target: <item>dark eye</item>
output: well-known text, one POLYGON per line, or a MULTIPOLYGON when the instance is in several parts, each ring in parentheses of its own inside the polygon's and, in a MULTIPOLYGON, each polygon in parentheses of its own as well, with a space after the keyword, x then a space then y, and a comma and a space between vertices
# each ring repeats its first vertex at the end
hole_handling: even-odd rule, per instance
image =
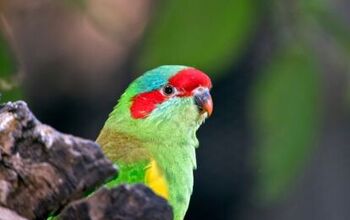
POLYGON ((163 87, 163 93, 168 96, 171 95, 175 93, 175 88, 174 87, 170 85, 167 85, 163 87))

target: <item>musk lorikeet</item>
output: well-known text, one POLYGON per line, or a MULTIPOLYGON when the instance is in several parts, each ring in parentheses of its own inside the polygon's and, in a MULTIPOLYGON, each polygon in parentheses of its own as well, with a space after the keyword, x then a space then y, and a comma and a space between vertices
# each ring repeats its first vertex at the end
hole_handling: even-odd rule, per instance
POLYGON ((108 182, 106 186, 115 186, 122 183, 143 183, 151 188, 157 194, 167 199, 173 208, 175 220, 182 220, 187 210, 193 187, 193 171, 196 167, 195 149, 198 145, 196 134, 197 129, 212 112, 213 106, 209 91, 212 85, 209 76, 194 68, 175 65, 166 65, 150 70, 131 83, 110 115, 99 135, 97 141, 107 156, 119 166, 120 172, 118 177, 108 182))

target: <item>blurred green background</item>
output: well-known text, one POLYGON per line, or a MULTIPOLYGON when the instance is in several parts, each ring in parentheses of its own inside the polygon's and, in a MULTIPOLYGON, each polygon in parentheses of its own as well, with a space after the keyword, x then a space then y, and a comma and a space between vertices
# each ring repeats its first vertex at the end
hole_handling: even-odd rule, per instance
POLYGON ((349 191, 350 179, 350 134, 350 89, 349 85, 350 61, 350 2, 343 0, 269 0, 264 2, 255 0, 222 0, 213 2, 209 0, 172 0, 164 1, 148 0, 138 1, 104 0, 47 1, 43 0, 0 0, 0 84, 1 102, 22 99, 26 101, 40 120, 64 132, 92 139, 96 137, 106 118, 122 92, 131 80, 144 71, 163 64, 182 64, 196 67, 208 73, 213 80, 214 115, 200 130, 198 135, 201 145, 197 152, 199 166, 195 174, 195 188, 187 219, 293 220, 297 219, 340 220, 350 219, 350 195, 349 191))

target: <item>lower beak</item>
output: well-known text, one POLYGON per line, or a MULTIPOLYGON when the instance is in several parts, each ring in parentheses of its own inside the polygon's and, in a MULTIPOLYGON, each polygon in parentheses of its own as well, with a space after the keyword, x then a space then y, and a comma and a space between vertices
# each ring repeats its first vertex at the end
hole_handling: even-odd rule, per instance
POLYGON ((213 104, 211 96, 208 90, 204 90, 195 94, 194 97, 195 104, 196 104, 199 110, 200 114, 202 114, 207 113, 209 117, 212 113, 213 109, 213 104))

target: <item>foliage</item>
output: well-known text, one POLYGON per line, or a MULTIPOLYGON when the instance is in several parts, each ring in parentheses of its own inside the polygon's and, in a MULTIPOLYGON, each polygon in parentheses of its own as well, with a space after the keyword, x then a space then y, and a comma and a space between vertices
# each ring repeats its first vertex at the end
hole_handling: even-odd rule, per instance
POLYGON ((271 202, 288 192, 288 188, 294 183, 313 147, 316 133, 318 129, 318 123, 320 119, 320 89, 319 76, 316 65, 308 51, 299 47, 287 47, 274 58, 261 76, 257 84, 253 94, 253 103, 252 107, 254 116, 254 124, 256 127, 258 139, 258 149, 256 153, 256 158, 258 170, 258 192, 261 199, 266 202, 271 202))
POLYGON ((210 1, 192 0, 194 1, 180 0, 171 0, 164 4, 160 12, 146 38, 140 60, 140 69, 147 69, 164 64, 179 64, 195 66, 206 71, 213 76, 217 76, 245 51, 246 45, 250 40, 253 32, 256 27, 257 7, 253 0, 237 0, 233 1, 225 0, 218 1, 214 4, 210 1))
POLYGON ((15 66, 15 62, 13 58, 13 55, 4 37, 0 35, 0 84, 1 102, 4 102, 12 100, 16 100, 20 99, 21 95, 21 92, 19 88, 16 84, 14 77, 15 70, 16 70, 15 66))

